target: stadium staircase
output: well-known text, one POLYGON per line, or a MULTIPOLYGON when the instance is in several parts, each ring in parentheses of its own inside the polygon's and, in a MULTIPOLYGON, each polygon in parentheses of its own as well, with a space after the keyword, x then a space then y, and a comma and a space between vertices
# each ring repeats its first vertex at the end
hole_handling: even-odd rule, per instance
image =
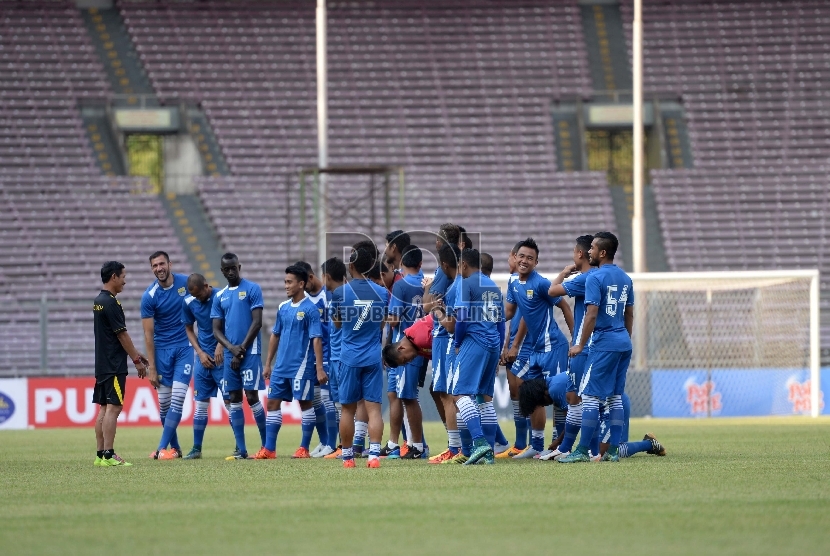
POLYGON ((203 166, 207 171, 208 175, 215 177, 231 175, 226 161, 209 121, 202 110, 194 105, 187 106, 187 116, 189 123, 189 128, 191 135, 195 141, 203 162, 203 166))
POLYGON ((223 252, 215 231, 207 218, 203 207, 197 195, 193 194, 178 194, 168 193, 160 196, 161 201, 181 243, 184 247, 191 267, 205 276, 212 285, 225 284, 222 280, 216 281, 221 276, 219 269, 221 256, 223 252))
POLYGON ((81 114, 84 128, 95 155, 95 160, 102 173, 108 176, 121 176, 126 175, 123 154, 117 143, 107 112, 106 106, 102 103, 81 107, 81 114))
POLYGON ((614 92, 619 91, 630 91, 632 87, 632 80, 620 10, 618 4, 602 3, 580 5, 582 24, 592 83, 595 92, 602 91, 614 92))
POLYGON ((560 107, 554 107, 552 111, 553 125, 556 147, 556 154, 557 170, 567 172, 579 171, 584 169, 584 162, 580 134, 581 124, 577 115, 577 106, 571 105, 567 105, 560 107))

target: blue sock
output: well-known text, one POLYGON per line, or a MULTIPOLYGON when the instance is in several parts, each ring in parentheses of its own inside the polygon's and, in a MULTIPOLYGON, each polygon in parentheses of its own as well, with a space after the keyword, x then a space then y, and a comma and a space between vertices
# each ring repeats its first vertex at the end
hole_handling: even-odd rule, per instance
POLYGON ((282 424, 282 413, 280 409, 275 411, 268 411, 266 418, 266 439, 264 446, 267 450, 276 451, 277 438, 282 424))
POLYGON ((301 422, 302 438, 300 446, 304 448, 308 449, 310 445, 312 435, 315 428, 316 420, 314 407, 302 411, 302 420, 301 422))
POLYGON ((176 429, 181 420, 184 400, 188 389, 188 385, 180 382, 174 382, 172 389, 171 401, 170 406, 165 417, 163 430, 158 450, 164 449, 169 445, 174 448, 180 448, 176 435, 176 429))
POLYGON ((599 398, 591 396, 583 396, 583 401, 582 422, 580 430, 580 437, 579 448, 586 453, 589 449, 591 441, 598 426, 599 422, 599 398))
POLYGON ((348 460, 352 460, 354 458, 354 454, 353 447, 349 447, 351 448, 342 448, 342 453, 341 457, 344 461, 348 460))
POLYGON ((459 399, 456 403, 460 414, 474 442, 485 437, 482 427, 481 416, 475 403, 470 397, 464 396, 459 399))
POLYGON ((563 440, 559 448, 560 452, 569 452, 572 450, 576 437, 580 430, 582 418, 582 404, 578 404, 576 405, 569 405, 565 423, 565 428, 563 440))
POLYGON ((196 406, 194 413, 193 423, 194 439, 194 448, 201 449, 206 428, 208 421, 208 415, 209 401, 195 401, 196 406))
POLYGON ((528 423, 528 419, 521 415, 519 408, 519 404, 518 400, 511 400, 512 405, 515 429, 516 429, 516 439, 514 445, 516 449, 523 450, 527 445, 528 423))
POLYGON ((327 427, 327 437, 328 441, 327 445, 333 449, 336 448, 339 431, 339 426, 336 408, 333 402, 329 399, 324 401, 325 412, 327 427))
POLYGON ((566 414, 567 412, 554 409, 554 426, 552 434, 552 438, 551 442, 554 442, 559 436, 563 434, 565 429, 566 423, 566 414))
POLYGON ((594 455, 598 455, 600 450, 599 433, 600 427, 597 427, 591 440, 590 447, 590 453, 594 455))
POLYGON ((538 452, 542 452, 544 449, 544 429, 540 430, 531 430, 531 440, 530 444, 532 449, 536 450, 538 452))
POLYGON ((231 424, 235 439, 237 449, 242 453, 247 454, 247 450, 245 440, 245 433, 244 429, 245 423, 244 413, 242 407, 242 402, 230 404, 231 408, 230 412, 231 424))
POLYGON ((609 422, 610 438, 609 442, 612 447, 619 447, 623 430, 624 420, 624 411, 621 396, 617 395, 609 397, 609 422))
POLYGON ((481 418, 481 424, 484 436, 491 448, 494 449, 496 440, 498 425, 497 416, 492 401, 478 405, 478 407, 481 418))
POLYGON ((508 441, 498 423, 496 425, 496 433, 495 442, 500 445, 504 446, 508 445, 508 441))
POLYGON ((460 450, 463 455, 469 457, 471 452, 473 441, 472 437, 465 423, 460 414, 457 414, 458 433, 460 438, 461 445, 460 450))
POLYGON ((250 406, 252 412, 261 437, 261 446, 264 446, 266 441, 266 415, 262 403, 258 401, 258 402, 250 406))
POLYGON ((320 388, 316 386, 313 406, 315 417, 315 424, 320 444, 327 445, 329 444, 328 435, 328 429, 326 419, 326 410, 321 398, 320 392, 320 388))
POLYGON ((646 452, 652 449, 652 443, 648 439, 643 441, 631 442, 624 442, 619 445, 619 457, 622 458, 631 457, 637 453, 646 452))

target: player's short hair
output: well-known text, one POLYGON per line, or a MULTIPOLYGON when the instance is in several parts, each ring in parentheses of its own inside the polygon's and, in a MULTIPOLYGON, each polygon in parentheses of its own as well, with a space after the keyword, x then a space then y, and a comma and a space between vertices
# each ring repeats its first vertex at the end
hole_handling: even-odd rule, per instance
POLYGON ((222 255, 221 260, 226 261, 238 261, 238 259, 237 255, 231 252, 226 252, 226 253, 222 255))
POLYGON ((384 346, 382 354, 384 363, 387 367, 391 368, 395 368, 401 366, 401 357, 397 350, 397 343, 391 343, 384 346))
POLYGON ((296 277, 297 280, 307 284, 308 280, 308 273, 304 267, 294 264, 295 265, 288 266, 285 270, 285 274, 290 274, 296 277))
POLYGON ((401 264, 408 268, 418 268, 418 266, 422 264, 423 258, 423 254, 419 247, 413 245, 409 245, 404 249, 401 264))
POLYGON ((480 260, 480 254, 478 250, 474 249, 464 249, 461 253, 461 260, 469 266, 469 267, 479 269, 481 265, 480 260))
POLYGON ((403 253, 406 247, 407 247, 411 244, 411 240, 409 235, 402 230, 395 230, 386 235, 386 241, 391 245, 395 245, 399 253, 403 253))
POLYGON ((150 255, 149 260, 150 261, 161 256, 165 257, 168 263, 170 260, 169 254, 164 251, 157 251, 150 255))
POLYGON ((382 277, 383 269, 381 261, 377 260, 373 266, 369 270, 365 275, 368 278, 372 280, 380 280, 382 277))
POLYGON ((514 255, 518 253, 518 251, 522 245, 523 242, 522 241, 518 241, 514 246, 511 251, 511 255, 512 253, 514 255))
POLYGON ((465 228, 459 225, 458 227, 460 232, 460 239, 462 243, 462 249, 470 249, 475 248, 471 239, 468 235, 465 228))
POLYGON ((461 253, 456 243, 447 243, 439 250, 439 260, 441 264, 446 264, 451 268, 457 268, 461 253))
MULTIPOLYGON (((356 271, 364 276, 368 275, 379 262, 379 259, 376 248, 372 251, 364 245, 359 245, 364 242, 359 242, 352 250, 349 262, 354 265, 356 271)), ((378 273, 378 279, 380 276, 380 270, 378 265, 377 271, 378 273)))
POLYGON ((327 274, 336 282, 342 282, 346 279, 347 270, 343 261, 337 257, 332 257, 324 262, 321 266, 321 271, 323 274, 327 274))
POLYGON ((102 283, 106 284, 110 281, 113 276, 118 276, 120 277, 125 267, 125 265, 117 261, 107 261, 102 265, 101 270, 101 275, 102 283))
POLYGON ((542 377, 537 379, 527 380, 522 383, 519 389, 519 407, 520 413, 524 416, 529 416, 537 407, 545 405, 545 395, 547 392, 547 386, 546 382, 542 377))
POLYGON ((494 266, 494 262, 493 257, 489 254, 485 252, 480 252, 480 258, 481 266, 480 268, 481 272, 487 276, 491 276, 494 266))
POLYGON ((587 254, 590 250, 593 237, 592 235, 582 235, 577 238, 575 243, 578 248, 587 254))
POLYGON ((524 247, 535 250, 538 259, 539 250, 538 245, 532 237, 529 237, 524 240, 518 243, 516 253, 518 253, 518 250, 524 247))
POLYGON ((197 273, 193 273, 188 276, 187 285, 187 289, 194 288, 200 288, 204 286, 207 282, 205 277, 201 274, 197 273))
POLYGON ((450 223, 445 223, 440 226, 439 231, 439 237, 446 243, 457 245, 459 240, 460 234, 460 230, 458 226, 454 224, 450 223))
POLYGON ((313 274, 314 274, 313 269, 313 267, 308 262, 304 261, 297 261, 291 266, 298 266, 304 268, 309 276, 313 274))
POLYGON ((618 239, 612 232, 603 231, 594 235, 593 238, 598 240, 598 249, 606 251, 606 255, 608 259, 613 260, 619 245, 618 239))

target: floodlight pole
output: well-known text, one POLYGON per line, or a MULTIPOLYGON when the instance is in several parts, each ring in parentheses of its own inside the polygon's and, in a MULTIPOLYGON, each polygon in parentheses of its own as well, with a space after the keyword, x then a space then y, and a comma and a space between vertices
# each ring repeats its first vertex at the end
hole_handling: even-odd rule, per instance
MULTIPOLYGON (((318 150, 318 167, 324 169, 328 167, 328 133, 327 96, 327 13, 326 0, 318 0, 316 12, 316 52, 317 86, 318 150)), ((316 193, 317 201, 317 212, 316 216, 318 265, 314 272, 317 272, 326 259, 326 241, 328 204, 327 199, 327 175, 324 171, 319 174, 318 187, 316 193)))
POLYGON ((633 41, 633 146, 634 151, 633 162, 633 203, 632 238, 633 270, 638 273, 646 272, 645 247, 645 232, 643 208, 643 145, 644 135, 642 111, 643 104, 642 81, 642 0, 634 0, 633 41))

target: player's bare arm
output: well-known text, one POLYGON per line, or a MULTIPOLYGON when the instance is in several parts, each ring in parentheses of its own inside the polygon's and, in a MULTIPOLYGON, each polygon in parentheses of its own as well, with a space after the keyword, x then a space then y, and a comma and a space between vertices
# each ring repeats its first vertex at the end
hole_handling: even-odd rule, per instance
POLYGON ((234 353, 235 358, 243 359, 246 351, 251 346, 255 339, 257 337, 262 326, 262 318, 263 308, 255 308, 251 310, 252 321, 250 326, 242 343, 238 346, 239 350, 239 353, 234 352, 231 348, 232 353, 234 353))
POLYGON ((572 337, 573 333, 574 325, 574 319, 572 310, 570 306, 563 297, 557 304, 558 308, 562 311, 567 326, 569 331, 569 336, 567 337, 572 337))
POLYGON ((195 332, 195 328, 193 324, 186 324, 185 329, 188 339, 193 347, 194 351, 199 358, 201 365, 206 369, 210 369, 214 368, 214 360, 210 354, 208 354, 202 350, 195 332))
POLYGON ((510 348, 507 354, 507 360, 511 363, 517 359, 519 350, 520 347, 527 334, 527 327, 523 317, 518 327, 516 335, 510 348))
POLYGON ((147 350, 147 357, 148 363, 146 376, 151 385, 155 388, 158 388, 159 384, 158 374, 155 365, 154 323, 154 319, 152 317, 142 319, 142 324, 144 335, 145 343, 147 350))
POLYGON ((221 367, 224 363, 224 349, 223 344, 217 343, 213 358, 214 362, 217 367, 221 367))
MULTIPOLYGON (((570 264, 563 269, 552 282, 552 286, 550 292, 553 292, 553 286, 562 284, 566 278, 578 272, 578 268, 576 264, 570 264)), ((550 293, 550 295, 554 296, 560 296, 566 294, 556 294, 550 293)))
POLYGON ((269 380, 272 372, 274 360, 278 349, 280 336, 272 333, 269 342, 266 362, 264 371, 263 372, 263 376, 265 380, 269 380))
POLYGON ((628 331, 629 337, 632 337, 633 328, 634 312, 634 305, 630 305, 625 307, 624 318, 625 323, 625 327, 628 331))
POLYGON ((147 357, 137 351, 127 331, 123 330, 116 335, 120 343, 134 364, 138 373, 138 377, 144 379, 147 375, 147 368, 149 364, 147 357))
POLYGON ((599 307, 596 305, 587 305, 582 327, 582 334, 577 345, 571 347, 569 351, 569 357, 573 357, 581 353, 590 338, 595 326, 599 307))
POLYGON ((315 362, 317 378, 320 385, 325 385, 328 381, 328 377, 323 366, 323 353, 322 338, 314 338, 312 343, 316 359, 316 364, 315 362))

